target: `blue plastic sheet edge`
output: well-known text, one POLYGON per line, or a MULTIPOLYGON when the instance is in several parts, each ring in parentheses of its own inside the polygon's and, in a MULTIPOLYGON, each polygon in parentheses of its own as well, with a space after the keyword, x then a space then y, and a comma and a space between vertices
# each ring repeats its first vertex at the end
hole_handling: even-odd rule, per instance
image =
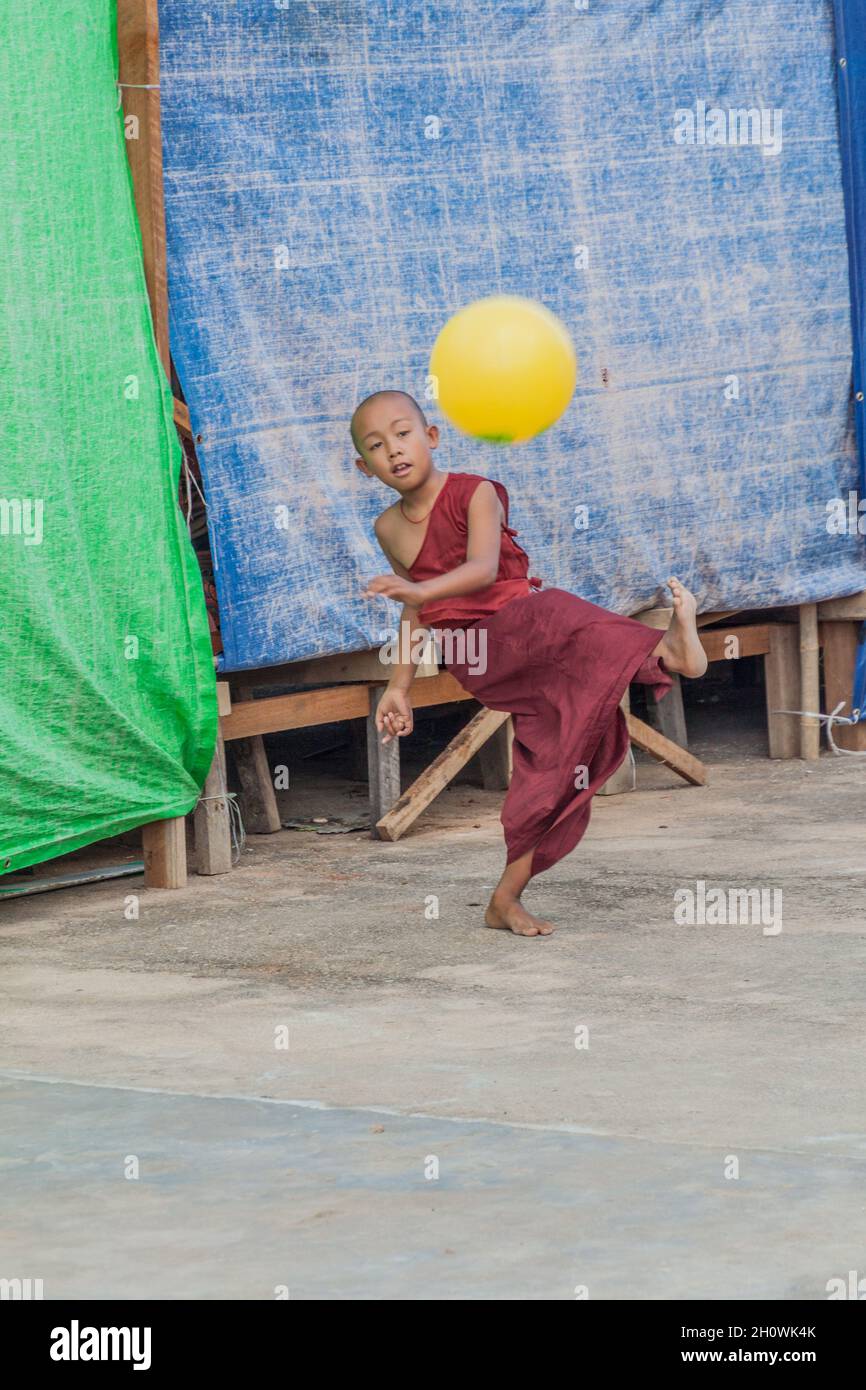
MULTIPOLYGON (((863 314, 866 301, 866 148, 866 0, 834 0, 841 150, 848 244, 852 324, 854 409, 859 457, 861 497, 866 495, 866 419, 863 383, 863 364, 866 357, 866 321, 863 314)), ((859 635, 852 701, 853 716, 858 719, 866 704, 866 624, 862 624, 859 635)))

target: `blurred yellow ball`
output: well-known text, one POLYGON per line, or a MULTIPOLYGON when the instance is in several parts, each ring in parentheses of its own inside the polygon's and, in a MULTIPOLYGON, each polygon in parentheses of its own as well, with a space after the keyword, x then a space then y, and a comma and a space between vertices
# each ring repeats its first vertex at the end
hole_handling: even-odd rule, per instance
POLYGON ((577 359, 571 339, 562 321, 541 303, 518 296, 500 295, 477 300, 454 314, 439 333, 432 351, 429 369, 437 384, 438 402, 446 416, 462 431, 485 441, 505 444, 518 443, 536 436, 556 422, 570 403, 577 377, 577 359))

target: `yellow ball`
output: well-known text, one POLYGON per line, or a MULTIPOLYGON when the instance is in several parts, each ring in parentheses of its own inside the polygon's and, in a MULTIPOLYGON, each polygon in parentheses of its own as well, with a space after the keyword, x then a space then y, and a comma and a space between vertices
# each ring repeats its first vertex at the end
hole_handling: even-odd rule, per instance
POLYGON ((540 303, 522 297, 502 295, 477 300, 454 314, 439 333, 432 351, 429 369, 437 384, 438 402, 446 416, 465 433, 490 442, 507 444, 525 441, 546 430, 562 415, 571 400, 577 377, 577 359, 571 339, 561 320, 540 303))

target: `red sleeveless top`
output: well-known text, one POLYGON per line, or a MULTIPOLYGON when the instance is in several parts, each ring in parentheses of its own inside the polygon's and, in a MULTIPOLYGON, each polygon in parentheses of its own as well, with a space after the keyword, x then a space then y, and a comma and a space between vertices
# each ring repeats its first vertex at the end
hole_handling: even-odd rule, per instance
POLYGON ((541 588, 541 579, 528 576, 529 558, 513 538, 519 533, 507 525, 509 504, 507 491, 501 483, 481 476, 456 472, 448 474, 431 510, 425 536, 419 553, 408 572, 415 583, 436 578, 464 564, 467 557, 468 511, 471 498, 480 483, 491 480, 503 507, 506 522, 502 525, 499 567, 496 579, 491 585, 468 594, 435 600, 425 605, 419 612, 419 620, 427 626, 466 625, 491 614, 514 598, 527 596, 533 588, 541 588))

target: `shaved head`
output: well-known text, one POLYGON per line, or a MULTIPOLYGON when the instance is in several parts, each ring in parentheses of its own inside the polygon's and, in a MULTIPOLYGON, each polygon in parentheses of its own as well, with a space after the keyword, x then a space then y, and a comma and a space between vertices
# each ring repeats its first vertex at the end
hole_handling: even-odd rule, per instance
POLYGON ((405 392, 398 390, 382 390, 373 393, 359 403, 352 415, 350 426, 351 437, 356 448, 360 451, 362 440, 356 432, 358 418, 363 409, 371 404, 387 398, 393 398, 396 403, 401 402, 415 413, 425 430, 428 424, 423 412, 414 397, 405 392))

